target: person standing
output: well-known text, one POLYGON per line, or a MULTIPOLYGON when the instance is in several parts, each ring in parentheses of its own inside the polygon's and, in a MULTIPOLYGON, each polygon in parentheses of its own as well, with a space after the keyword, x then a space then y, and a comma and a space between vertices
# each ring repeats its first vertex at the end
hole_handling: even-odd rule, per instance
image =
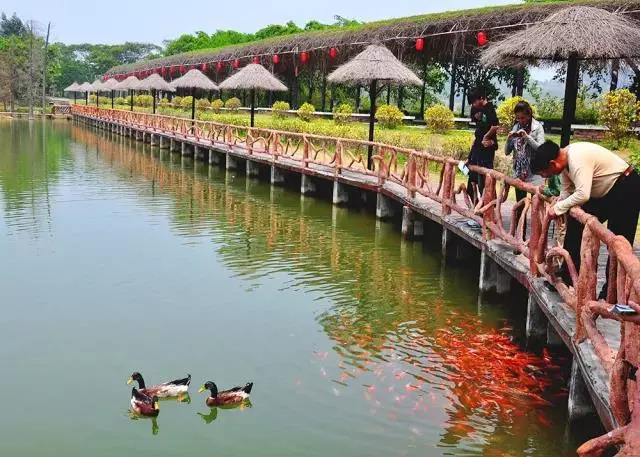
MULTIPOLYGON (((499 123, 495 107, 488 99, 485 92, 481 89, 474 89, 468 93, 468 101, 471 106, 471 114, 476 123, 475 135, 474 142, 465 165, 474 165, 486 168, 492 169, 494 165, 494 161, 495 153, 498 148, 497 133, 499 127, 499 123)), ((477 185, 479 197, 484 192, 484 176, 472 170, 469 174, 467 186, 467 192, 475 206, 476 202, 473 184, 477 185)))
MULTIPOLYGON (((617 155, 604 147, 589 142, 578 142, 562 148, 552 141, 547 141, 537 149, 531 171, 545 177, 561 175, 562 183, 562 192, 558 200, 548 208, 548 215, 553 218, 566 214, 573 206, 580 206, 587 212, 597 217, 600 222, 608 221, 608 229, 615 234, 624 236, 633 247, 640 211, 640 176, 630 165, 617 155)), ((568 214, 564 245, 578 271, 580 267, 580 256, 582 233, 585 227, 568 214)), ((603 299, 607 297, 608 285, 606 281, 598 298, 603 299)), ((571 280, 565 267, 561 274, 567 284, 571 285, 571 280)), ((607 279, 609 266, 607 262, 607 279)))
MULTIPOLYGON (((508 136, 505 145, 505 154, 508 156, 513 153, 513 163, 514 177, 524 182, 537 186, 542 186, 544 183, 544 179, 531 171, 531 163, 536 150, 545 140, 545 134, 542 124, 535 119, 533 115, 533 110, 529 103, 523 100, 517 103, 514 109, 516 122, 508 136)), ((517 203, 527 197, 527 192, 516 187, 515 191, 517 203)), ((517 219, 519 220, 522 213, 522 207, 517 211, 517 219)), ((526 231, 526 221, 525 223, 525 233, 526 231)))

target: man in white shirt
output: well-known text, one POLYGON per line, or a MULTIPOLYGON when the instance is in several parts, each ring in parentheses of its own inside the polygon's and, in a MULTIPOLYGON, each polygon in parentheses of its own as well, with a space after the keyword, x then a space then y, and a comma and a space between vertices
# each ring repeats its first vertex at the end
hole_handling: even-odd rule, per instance
MULTIPOLYGON (((537 150, 532 166, 532 171, 546 178, 555 175, 561 175, 562 192, 558 200, 548 210, 548 214, 554 218, 565 214, 574 206, 580 206, 587 212, 595 216, 602 222, 608 221, 608 227, 614 234, 624 236, 633 246, 640 210, 640 175, 627 163, 616 154, 601 146, 586 142, 576 142, 562 149, 552 141, 547 141, 537 150)), ((580 267, 580 249, 584 226, 568 215, 567 220, 567 231, 564 244, 578 271, 580 267)), ((607 286, 606 281, 598 298, 606 298, 607 286)), ((572 284, 565 269, 563 275, 566 282, 572 284)))

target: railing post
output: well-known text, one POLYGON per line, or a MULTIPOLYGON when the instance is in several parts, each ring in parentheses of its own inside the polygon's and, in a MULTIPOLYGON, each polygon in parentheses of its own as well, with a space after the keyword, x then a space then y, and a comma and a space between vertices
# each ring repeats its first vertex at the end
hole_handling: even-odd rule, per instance
POLYGON ((531 221, 531 236, 528 244, 529 252, 529 260, 530 274, 534 277, 539 276, 537 265, 537 251, 542 229, 541 212, 542 200, 540 195, 538 192, 532 196, 531 215, 530 217, 531 221))
POLYGON ((247 133, 246 145, 248 150, 248 154, 251 155, 253 154, 253 139, 252 128, 248 128, 247 133))
POLYGON ((493 239, 492 234, 488 227, 488 224, 495 221, 495 210, 491 203, 496 197, 496 180, 490 173, 485 176, 485 184, 482 199, 482 206, 485 210, 482 215, 483 225, 483 233, 487 240, 493 239))
POLYGON ((452 190, 454 186, 454 180, 455 178, 452 164, 445 160, 444 165, 443 189, 442 204, 442 208, 441 212, 443 216, 447 216, 451 214, 451 208, 450 206, 453 193, 452 190))
POLYGON ((309 152, 309 143, 308 139, 306 135, 304 135, 303 138, 304 143, 303 152, 303 168, 307 168, 308 166, 309 152))

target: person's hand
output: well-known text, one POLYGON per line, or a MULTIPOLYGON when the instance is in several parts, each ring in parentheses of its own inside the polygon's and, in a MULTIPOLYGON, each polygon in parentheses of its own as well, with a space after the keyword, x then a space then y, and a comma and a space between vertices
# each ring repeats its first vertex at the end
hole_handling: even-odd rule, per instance
POLYGON ((555 208, 555 204, 553 204, 549 206, 547 210, 547 215, 552 219, 554 219, 558 217, 559 215, 556 213, 555 208))
POLYGON ((518 135, 518 132, 513 132, 513 131, 509 133, 507 138, 508 140, 512 139, 518 135))
POLYGON ((529 134, 524 130, 522 129, 517 132, 517 135, 523 138, 528 138, 529 136, 529 134))
POLYGON ((482 143, 483 147, 487 148, 493 145, 493 140, 483 139, 482 143))

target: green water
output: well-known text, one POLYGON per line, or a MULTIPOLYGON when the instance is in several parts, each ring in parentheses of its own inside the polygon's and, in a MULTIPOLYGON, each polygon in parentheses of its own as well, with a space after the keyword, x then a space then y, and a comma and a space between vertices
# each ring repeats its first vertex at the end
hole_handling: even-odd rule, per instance
MULTIPOLYGON (((436 237, 427 243, 402 243, 394 226, 377 222, 369 212, 334 208, 326 202, 259 182, 121 138, 64 123, 0 123, 0 281, 2 317, 0 321, 0 455, 7 456, 332 456, 571 456, 582 438, 567 431, 563 369, 537 370, 544 361, 518 347, 523 323, 522 299, 478 301, 476 268, 443 268, 436 237), (191 403, 162 401, 158 420, 132 419, 128 413, 130 389, 124 382, 133 371, 140 371, 151 384, 192 374, 191 403), (196 387, 210 379, 223 388, 254 381, 251 407, 229 410, 209 410, 196 387), (525 358, 527 366, 504 371, 508 362, 525 358), (532 384, 520 389, 518 377, 532 384)), ((567 365, 561 357, 547 363, 567 365)))

